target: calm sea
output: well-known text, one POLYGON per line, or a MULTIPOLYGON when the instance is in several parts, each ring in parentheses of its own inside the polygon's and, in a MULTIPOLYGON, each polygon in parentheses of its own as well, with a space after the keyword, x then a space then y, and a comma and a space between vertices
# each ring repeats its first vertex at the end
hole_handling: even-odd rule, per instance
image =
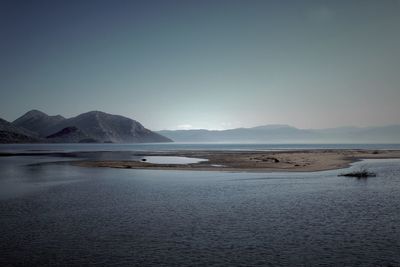
MULTIPOLYGON (((342 170, 307 173, 250 173, 166 171, 74 167, 64 162, 53 163, 66 158, 43 156, 0 157, 0 266, 280 266, 400 266, 400 160, 369 160, 356 163, 349 169, 355 169, 365 166, 379 175, 365 180, 337 176, 342 170)), ((119 150, 117 145, 73 146, 52 145, 47 147, 20 145, 18 149, 81 150, 82 147, 101 150, 119 150)), ((175 145, 131 145, 141 151, 145 147, 152 147, 153 151, 189 146, 175 145)), ((285 149, 285 146, 264 145, 261 149, 285 149)), ((248 149, 253 145, 240 145, 231 149, 248 149)), ((374 149, 387 148, 377 144, 374 149)))
POLYGON ((148 143, 144 144, 6 144, 0 145, 0 151, 8 151, 12 152, 17 151, 88 151, 159 151, 182 150, 247 150, 256 151, 281 150, 321 149, 400 149, 400 144, 276 144, 254 143, 148 143))

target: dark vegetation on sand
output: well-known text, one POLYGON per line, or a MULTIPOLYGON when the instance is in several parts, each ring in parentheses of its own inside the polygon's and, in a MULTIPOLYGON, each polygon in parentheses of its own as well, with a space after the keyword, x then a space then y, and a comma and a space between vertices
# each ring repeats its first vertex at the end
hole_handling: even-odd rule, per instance
POLYGON ((372 177, 376 177, 376 173, 372 172, 365 168, 360 168, 360 170, 354 171, 352 172, 339 174, 339 176, 348 177, 365 178, 372 177))

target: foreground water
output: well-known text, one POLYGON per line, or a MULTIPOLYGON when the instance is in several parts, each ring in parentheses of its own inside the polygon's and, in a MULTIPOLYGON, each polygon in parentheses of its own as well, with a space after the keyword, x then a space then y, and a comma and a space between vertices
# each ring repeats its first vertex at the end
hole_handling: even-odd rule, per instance
POLYGON ((65 159, 22 156, 0 158, 0 266, 213 266, 267 266, 314 266, 318 265, 355 266, 400 266, 400 160, 373 160, 356 163, 352 168, 364 165, 378 173, 378 177, 361 180, 336 176, 344 170, 310 173, 270 173, 264 174, 207 172, 134 170, 74 167, 64 163, 56 164, 33 164, 65 159))

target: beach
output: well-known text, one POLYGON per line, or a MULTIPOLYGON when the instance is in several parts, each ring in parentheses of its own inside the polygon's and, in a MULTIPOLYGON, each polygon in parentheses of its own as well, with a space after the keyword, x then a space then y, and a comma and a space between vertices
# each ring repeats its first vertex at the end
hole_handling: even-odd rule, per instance
POLYGON ((341 149, 323 150, 318 149, 314 150, 276 151, 179 151, 157 152, 135 153, 138 157, 154 156, 165 157, 182 157, 206 159, 206 161, 188 164, 158 164, 137 160, 83 160, 71 162, 73 165, 85 167, 103 167, 114 168, 137 169, 176 170, 233 171, 260 172, 311 172, 346 168, 352 163, 364 159, 389 159, 400 158, 400 150, 361 150, 341 149))

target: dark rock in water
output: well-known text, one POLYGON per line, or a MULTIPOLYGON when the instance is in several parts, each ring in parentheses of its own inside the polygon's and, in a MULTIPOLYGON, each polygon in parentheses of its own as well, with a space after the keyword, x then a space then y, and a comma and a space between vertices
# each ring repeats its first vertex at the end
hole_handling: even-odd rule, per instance
POLYGON ((47 140, 51 142, 62 143, 93 143, 97 142, 96 140, 90 137, 81 131, 81 130, 74 126, 64 128, 58 132, 53 134, 46 137, 46 141, 47 140))
POLYGON ((142 158, 141 161, 146 162, 147 160, 148 159, 142 158))
POLYGON ((50 116, 38 110, 31 110, 19 118, 12 122, 14 125, 36 133, 39 137, 45 137, 52 133, 50 129, 55 125, 66 119, 59 115, 54 116, 50 116))
POLYGON ((0 143, 37 143, 41 141, 35 134, 29 131, 22 128, 16 126, 11 123, 6 121, 2 119, 0 119, 0 143))

